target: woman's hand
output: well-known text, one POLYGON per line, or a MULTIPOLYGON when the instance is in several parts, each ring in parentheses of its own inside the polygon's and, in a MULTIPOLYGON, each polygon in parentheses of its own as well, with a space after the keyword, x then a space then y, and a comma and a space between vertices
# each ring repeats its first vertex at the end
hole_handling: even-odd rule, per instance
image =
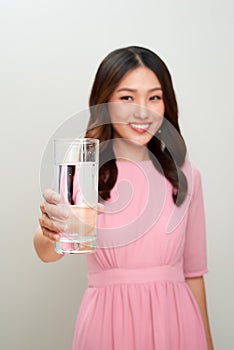
POLYGON ((49 189, 44 192, 43 196, 46 201, 40 205, 41 213, 41 217, 39 218, 39 222, 43 235, 53 242, 59 241, 60 237, 60 232, 66 232, 67 228, 67 221, 69 217, 69 209, 64 206, 59 205, 61 201, 60 195, 53 191, 49 189))
MULTIPOLYGON (((42 214, 39 220, 40 225, 43 235, 53 242, 59 241, 60 237, 60 232, 64 233, 68 232, 74 222, 74 214, 70 208, 63 205, 59 205, 61 201, 60 195, 53 191, 49 189, 44 192, 43 196, 45 201, 40 207, 42 214)), ((84 221, 86 222, 88 231, 90 230, 89 221, 91 220, 87 214, 82 221, 76 218, 75 223, 77 225, 81 225, 83 232, 84 230, 84 221)), ((97 208, 98 214, 102 214, 104 210, 104 206, 99 203, 97 208)), ((93 214, 90 211, 91 219, 93 214)))
MULTIPOLYGON (((73 220, 74 215, 69 207, 62 204, 61 201, 60 195, 55 192, 51 190, 46 190, 43 195, 45 202, 40 206, 41 210, 41 215, 39 219, 40 226, 37 230, 34 237, 34 246, 38 256, 42 261, 46 262, 50 262, 59 260, 63 255, 55 252, 54 247, 54 243, 60 240, 61 235, 69 231, 70 225, 73 220)), ((99 203, 97 209, 99 214, 103 213, 105 207, 99 203)), ((84 226, 84 222, 80 224, 84 226)))

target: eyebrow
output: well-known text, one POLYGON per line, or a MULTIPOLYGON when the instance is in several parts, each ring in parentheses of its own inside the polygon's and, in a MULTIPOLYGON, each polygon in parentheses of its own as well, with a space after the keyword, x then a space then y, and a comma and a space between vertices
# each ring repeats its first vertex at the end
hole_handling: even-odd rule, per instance
MULTIPOLYGON (((125 88, 121 88, 120 90, 119 88, 116 92, 128 91, 131 92, 137 92, 137 89, 125 88)), ((160 91, 163 89, 160 87, 157 87, 153 88, 147 91, 150 92, 156 91, 160 91)))

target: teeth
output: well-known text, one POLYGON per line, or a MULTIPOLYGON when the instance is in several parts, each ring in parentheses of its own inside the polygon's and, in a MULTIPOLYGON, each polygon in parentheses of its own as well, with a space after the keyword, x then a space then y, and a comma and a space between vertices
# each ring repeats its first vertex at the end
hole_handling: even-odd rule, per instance
POLYGON ((138 129, 143 129, 141 130, 146 129, 149 127, 149 124, 131 124, 132 127, 138 129))

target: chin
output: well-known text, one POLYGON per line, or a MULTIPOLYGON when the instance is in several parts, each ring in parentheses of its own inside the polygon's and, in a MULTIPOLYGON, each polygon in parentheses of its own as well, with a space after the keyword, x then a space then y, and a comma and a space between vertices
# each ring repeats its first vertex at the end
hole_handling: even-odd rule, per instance
POLYGON ((129 139, 130 143, 131 142, 135 145, 140 147, 140 146, 144 147, 142 146, 147 146, 147 145, 150 140, 150 139, 141 140, 137 139, 129 139))

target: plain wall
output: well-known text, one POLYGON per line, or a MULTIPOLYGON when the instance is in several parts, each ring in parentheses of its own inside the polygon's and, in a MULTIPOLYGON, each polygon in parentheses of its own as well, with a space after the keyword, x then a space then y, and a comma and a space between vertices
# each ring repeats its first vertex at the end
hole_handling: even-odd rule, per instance
POLYGON ((47 142, 58 126, 68 118, 87 107, 90 88, 98 65, 107 53, 116 48, 135 44, 147 47, 158 53, 169 67, 174 83, 180 110, 180 125, 187 144, 190 158, 201 171, 206 212, 209 273, 205 278, 211 327, 216 349, 228 350, 233 348, 234 301, 233 258, 234 237, 233 222, 233 148, 233 81, 234 43, 233 39, 234 23, 233 19, 234 3, 230 0, 165 1, 147 0, 143 1, 123 0, 113 2, 106 0, 94 1, 50 0, 0 1, 0 35, 1 63, 0 67, 1 163, 1 226, 0 279, 0 348, 10 350, 17 349, 32 350, 71 349, 74 325, 78 308, 86 286, 86 268, 84 256, 69 256, 56 263, 44 264, 36 256, 33 246, 33 236, 38 224, 39 206, 42 199, 39 182, 40 163, 47 142))

